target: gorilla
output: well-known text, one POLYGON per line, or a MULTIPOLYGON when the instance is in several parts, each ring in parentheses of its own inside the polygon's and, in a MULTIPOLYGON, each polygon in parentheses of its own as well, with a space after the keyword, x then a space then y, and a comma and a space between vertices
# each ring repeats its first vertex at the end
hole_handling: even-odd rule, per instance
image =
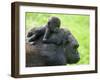
POLYGON ((28 32, 27 36, 26 40, 27 38, 26 45, 26 67, 43 66, 52 66, 63 65, 77 63, 80 59, 79 53, 77 49, 78 49, 79 45, 76 39, 75 38, 67 28, 67 30, 58 28, 60 27, 60 19, 56 17, 52 17, 48 22, 46 26, 42 28, 38 29, 33 28, 33 29, 28 32), (35 41, 35 45, 34 43, 35 41))
POLYGON ((60 26, 60 19, 57 18, 57 17, 53 17, 49 19, 48 23, 45 26, 34 31, 34 28, 28 33, 27 37, 30 37, 29 42, 33 42, 33 44, 35 44, 35 40, 38 39, 40 36, 44 35, 44 37, 43 37, 43 42, 46 42, 50 35, 52 35, 54 33, 58 32, 60 26), (34 41, 34 42, 33 42, 34 41))

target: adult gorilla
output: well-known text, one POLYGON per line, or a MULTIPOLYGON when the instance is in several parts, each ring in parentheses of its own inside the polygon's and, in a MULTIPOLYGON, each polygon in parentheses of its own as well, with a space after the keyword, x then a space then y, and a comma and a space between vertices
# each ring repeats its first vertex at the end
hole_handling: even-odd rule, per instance
POLYGON ((55 16, 49 20, 49 25, 45 26, 47 27, 51 25, 52 25, 49 29, 51 30, 50 28, 53 28, 51 29, 55 31, 51 31, 53 32, 49 31, 49 35, 48 33, 47 35, 48 32, 45 32, 47 28, 43 27, 45 28, 39 29, 33 29, 28 33, 35 33, 30 35, 32 36, 27 35, 29 36, 27 36, 26 49, 26 65, 27 67, 40 66, 49 66, 64 65, 68 64, 77 63, 80 59, 80 57, 77 49, 79 46, 78 42, 77 41, 71 33, 70 31, 62 29, 59 29, 60 24, 59 23, 60 21, 57 17, 56 20, 58 20, 59 21, 55 21, 55 16), (49 36, 44 42, 43 38, 44 39, 44 35, 49 36), (57 25, 59 24, 59 26, 52 26, 54 25, 53 24, 57 25), (42 32, 42 36, 41 34, 40 32, 42 32), (35 44, 33 44, 34 42, 35 40, 35 44), (55 29, 56 28, 58 29, 55 29))
POLYGON ((43 43, 42 40, 43 36, 42 36, 38 39, 34 45, 32 44, 30 43, 32 42, 26 42, 26 65, 27 67, 40 66, 50 66, 63 65, 77 63, 80 59, 80 57, 77 48, 78 50, 79 45, 77 41, 74 37, 70 32, 71 31, 66 30, 66 31, 62 29, 61 28, 59 32, 52 35, 51 37, 51 41, 54 40, 56 42, 61 40, 62 41, 61 44, 57 45, 58 44, 47 43, 43 43))

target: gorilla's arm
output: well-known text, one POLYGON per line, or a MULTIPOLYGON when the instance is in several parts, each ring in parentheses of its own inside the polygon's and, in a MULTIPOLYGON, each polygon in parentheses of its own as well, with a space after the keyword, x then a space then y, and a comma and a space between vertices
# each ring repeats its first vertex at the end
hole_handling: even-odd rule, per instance
POLYGON ((44 42, 49 38, 51 33, 50 34, 50 30, 46 27, 46 28, 43 39, 44 42))
POLYGON ((49 44, 53 43, 52 44, 60 45, 61 44, 61 40, 53 39, 54 38, 50 38, 42 42, 49 44))
POLYGON ((37 39, 42 35, 44 35, 46 28, 47 27, 42 27, 42 28, 35 30, 33 30, 29 31, 28 35, 26 36, 29 38, 29 42, 31 42, 37 39))
POLYGON ((64 34, 62 30, 59 29, 59 31, 52 34, 51 32, 51 35, 47 40, 43 41, 44 43, 49 44, 61 45, 62 43, 64 34))

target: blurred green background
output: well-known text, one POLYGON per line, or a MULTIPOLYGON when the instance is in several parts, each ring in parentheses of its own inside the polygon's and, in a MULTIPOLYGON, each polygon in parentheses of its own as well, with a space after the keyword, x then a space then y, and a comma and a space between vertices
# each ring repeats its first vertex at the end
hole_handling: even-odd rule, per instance
POLYGON ((44 13, 40 13, 26 12, 25 19, 26 25, 25 23, 26 28, 26 32, 32 28, 34 27, 38 27, 42 26, 47 23, 48 19, 53 16, 55 16, 59 18, 60 18, 61 22, 61 28, 65 28, 69 29, 74 36, 77 40, 78 41, 80 46, 79 47, 78 49, 80 54, 80 61, 76 64, 89 64, 89 53, 90 49, 89 44, 90 46, 89 40, 90 42, 89 38, 90 40, 89 27, 89 21, 90 17, 87 15, 77 15, 71 14, 73 15, 69 14, 58 14, 44 13))

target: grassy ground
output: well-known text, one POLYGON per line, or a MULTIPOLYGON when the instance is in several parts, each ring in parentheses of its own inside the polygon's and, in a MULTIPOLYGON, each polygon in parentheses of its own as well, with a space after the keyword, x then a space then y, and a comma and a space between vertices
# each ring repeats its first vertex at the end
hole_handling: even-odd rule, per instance
POLYGON ((90 45, 89 40, 90 39, 89 36, 90 36, 89 31, 89 16, 87 15, 75 15, 61 14, 55 14, 41 13, 28 13, 27 11, 26 16, 26 31, 27 31, 32 28, 35 27, 39 27, 47 23, 49 17, 50 18, 52 16, 56 16, 60 18, 61 22, 61 28, 68 28, 72 33, 78 41, 80 46, 79 45, 78 51, 79 49, 81 59, 80 60, 77 64, 89 64, 89 50, 90 52, 89 48, 90 50, 89 45, 90 45))

